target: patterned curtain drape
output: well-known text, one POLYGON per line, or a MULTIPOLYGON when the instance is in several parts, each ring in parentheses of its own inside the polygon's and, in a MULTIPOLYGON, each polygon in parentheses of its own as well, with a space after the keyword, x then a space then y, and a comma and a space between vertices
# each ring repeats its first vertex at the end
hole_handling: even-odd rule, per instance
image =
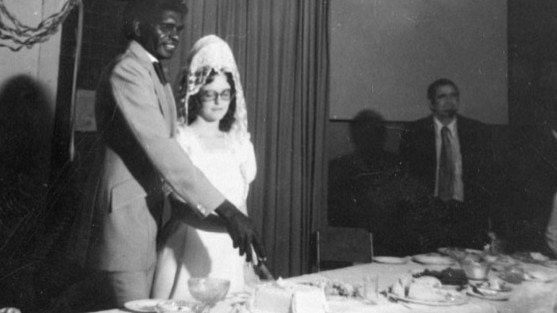
POLYGON ((310 234, 318 224, 321 212, 325 213, 326 197, 325 193, 326 179, 325 129, 328 116, 328 2, 323 0, 191 0, 187 3, 190 10, 186 20, 186 28, 178 55, 168 66, 171 76, 175 78, 179 69, 184 66, 188 51, 196 40, 207 34, 216 34, 230 44, 237 60, 245 92, 249 117, 249 127, 255 147, 258 166, 257 178, 252 185, 248 202, 250 215, 260 227, 269 254, 269 264, 276 276, 287 277, 307 272, 310 264, 310 234))

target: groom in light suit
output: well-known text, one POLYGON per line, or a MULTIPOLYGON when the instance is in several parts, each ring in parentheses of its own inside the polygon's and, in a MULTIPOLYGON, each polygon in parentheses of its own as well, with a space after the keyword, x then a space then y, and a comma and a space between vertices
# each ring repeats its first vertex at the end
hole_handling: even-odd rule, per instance
MULTIPOLYGON (((132 0, 126 9, 125 29, 129 44, 127 50, 110 64, 103 73, 98 86, 96 100, 96 116, 100 141, 98 178, 95 186, 93 238, 88 255, 88 265, 106 275, 107 286, 113 295, 113 306, 119 306, 128 301, 149 298, 156 257, 156 238, 161 225, 163 200, 169 192, 173 194, 173 199, 183 200, 205 217, 214 211, 224 220, 235 245, 250 261, 252 245, 260 258, 264 258, 264 249, 251 221, 221 195, 191 162, 174 139, 177 120, 174 97, 158 61, 171 58, 179 42, 179 33, 184 28, 182 20, 188 9, 178 0, 132 0)), ((186 206, 179 206, 183 211, 186 206)))

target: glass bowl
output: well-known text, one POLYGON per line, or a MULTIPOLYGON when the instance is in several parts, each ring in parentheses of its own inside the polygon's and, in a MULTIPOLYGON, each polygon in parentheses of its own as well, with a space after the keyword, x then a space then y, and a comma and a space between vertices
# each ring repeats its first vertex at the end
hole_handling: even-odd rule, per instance
POLYGON ((190 294, 193 298, 206 304, 214 304, 220 300, 224 299, 230 287, 230 281, 225 279, 213 278, 189 278, 188 281, 188 286, 190 294))
POLYGON ((462 269, 465 273, 468 279, 475 280, 485 280, 488 278, 488 274, 490 270, 492 263, 488 261, 481 257, 468 257, 461 260, 460 263, 462 269))
POLYGON ((203 311, 204 305, 200 303, 182 300, 170 300, 164 301, 158 303, 155 307, 156 313, 199 313, 203 311))

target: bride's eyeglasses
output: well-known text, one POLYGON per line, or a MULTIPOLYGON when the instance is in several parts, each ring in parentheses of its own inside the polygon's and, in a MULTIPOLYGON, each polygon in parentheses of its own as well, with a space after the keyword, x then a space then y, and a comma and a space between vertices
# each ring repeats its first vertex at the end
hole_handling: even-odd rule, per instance
POLYGON ((229 101, 234 97, 234 93, 229 89, 227 89, 219 93, 215 91, 211 91, 209 90, 200 92, 200 97, 201 101, 215 101, 218 96, 221 100, 225 101, 229 101))

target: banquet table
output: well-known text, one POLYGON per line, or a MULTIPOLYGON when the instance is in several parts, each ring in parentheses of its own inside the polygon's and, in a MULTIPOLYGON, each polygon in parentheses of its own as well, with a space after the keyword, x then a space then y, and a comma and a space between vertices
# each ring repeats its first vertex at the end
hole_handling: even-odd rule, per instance
MULTIPOLYGON (((355 299, 336 300, 329 302, 331 313, 359 313, 376 312, 380 313, 437 312, 466 313, 520 313, 527 312, 546 313, 557 312, 557 269, 537 264, 521 263, 522 267, 527 271, 544 272, 551 279, 544 281, 525 281, 519 284, 511 284, 513 289, 508 300, 502 301, 487 300, 469 296, 465 304, 453 306, 431 306, 398 301, 394 302, 383 294, 379 296, 377 304, 371 305, 355 299)), ((433 270, 443 270, 448 266, 434 265, 423 265, 410 261, 404 264, 388 264, 374 263, 362 264, 339 269, 319 272, 285 279, 288 282, 299 283, 329 280, 339 281, 352 284, 363 284, 363 276, 377 276, 379 291, 383 291, 396 282, 401 275, 426 269, 433 270)), ((225 302, 221 302, 210 313, 225 313, 236 312, 225 302)), ((130 312, 124 309, 113 309, 96 313, 119 313, 130 312)), ((493 276, 498 274, 493 271, 488 275, 493 276)), ((458 268, 458 265, 452 267, 458 268)))

